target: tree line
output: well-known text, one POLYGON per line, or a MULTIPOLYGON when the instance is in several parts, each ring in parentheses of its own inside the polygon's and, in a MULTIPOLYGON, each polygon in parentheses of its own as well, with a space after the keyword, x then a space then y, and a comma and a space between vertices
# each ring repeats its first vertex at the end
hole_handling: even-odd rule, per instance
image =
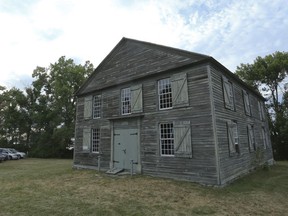
MULTIPOLYGON (((16 147, 20 150, 28 152, 30 156, 37 157, 72 157, 71 150, 70 152, 65 148, 72 144, 72 140, 74 136, 76 102, 74 94, 93 71, 93 65, 88 61, 83 65, 74 63, 73 59, 67 59, 63 55, 56 63, 52 64, 48 67, 36 67, 32 74, 33 80, 31 86, 25 88, 25 90, 21 90, 15 87, 10 89, 0 86, 0 147, 16 147)), ((288 52, 276 52, 264 57, 257 57, 252 64, 240 64, 237 68, 235 73, 238 77, 258 91, 266 98, 266 110, 269 120, 270 132, 274 156, 275 160, 288 160, 288 83, 288 52)))
POLYGON ((0 86, 0 147, 12 147, 22 151, 28 152, 29 156, 36 157, 45 157, 43 158, 55 157, 59 158, 72 157, 72 152, 66 149, 69 145, 73 144, 75 117, 75 110, 76 102, 74 94, 93 71, 93 64, 88 61, 83 65, 75 63, 72 59, 67 59, 62 55, 55 64, 50 64, 49 67, 36 67, 32 75, 33 81, 31 85, 22 90, 15 87, 8 89, 4 86, 0 86))

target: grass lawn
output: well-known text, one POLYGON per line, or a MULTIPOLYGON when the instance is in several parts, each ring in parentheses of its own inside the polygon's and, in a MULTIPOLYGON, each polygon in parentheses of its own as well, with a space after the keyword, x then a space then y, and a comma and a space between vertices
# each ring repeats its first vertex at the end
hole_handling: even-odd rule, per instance
POLYGON ((0 164, 0 215, 38 215, 57 215, 61 216, 82 215, 180 215, 271 215, 288 215, 288 162, 280 162, 268 170, 260 170, 245 177, 224 188, 207 187, 192 183, 138 175, 134 176, 122 176, 112 177, 96 171, 86 170, 72 170, 72 160, 42 159, 30 159, 15 161, 6 161, 0 164))

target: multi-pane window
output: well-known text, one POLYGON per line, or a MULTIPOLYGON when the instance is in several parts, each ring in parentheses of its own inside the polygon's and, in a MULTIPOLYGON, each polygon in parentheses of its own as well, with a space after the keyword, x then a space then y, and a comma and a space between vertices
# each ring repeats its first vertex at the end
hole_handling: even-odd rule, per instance
POLYGON ((240 153, 239 142, 238 130, 237 123, 233 121, 229 121, 227 124, 228 128, 228 134, 229 148, 230 154, 233 153, 240 153))
POLYGON ((131 93, 130 88, 125 88, 121 90, 121 109, 122 115, 131 114, 131 93))
POLYGON ((174 136, 173 123, 161 123, 159 127, 160 127, 160 147, 161 155, 164 156, 173 156, 174 154, 174 136))
POLYGON ((92 131, 92 143, 91 141, 92 145, 92 152, 97 153, 99 153, 100 141, 100 129, 98 128, 93 128, 92 131))
POLYGON ((99 95, 97 95, 93 97, 93 117, 94 119, 99 118, 100 118, 101 114, 101 96, 99 95))
POLYGON ((159 104, 159 108, 160 110, 170 108, 172 108, 172 92, 170 80, 171 79, 167 78, 158 81, 158 86, 159 104))

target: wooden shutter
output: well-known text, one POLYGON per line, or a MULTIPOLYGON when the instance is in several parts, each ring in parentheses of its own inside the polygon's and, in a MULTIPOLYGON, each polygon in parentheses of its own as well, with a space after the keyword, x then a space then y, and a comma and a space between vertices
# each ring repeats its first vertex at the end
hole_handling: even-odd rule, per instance
POLYGON ((90 149, 91 143, 91 128, 84 128, 83 131, 83 151, 88 151, 90 149))
POLYGON ((142 84, 134 86, 133 85, 130 89, 131 95, 131 109, 132 113, 144 112, 143 111, 143 107, 142 90, 142 84))
POLYGON ((173 107, 180 107, 187 106, 189 105, 188 92, 187 79, 187 75, 186 73, 183 73, 179 74, 175 74, 175 75, 171 77, 172 98, 172 103, 173 107))
POLYGON ((229 150, 230 154, 232 153, 236 153, 235 145, 234 140, 235 142, 234 133, 234 123, 232 121, 228 121, 227 124, 228 141, 229 146, 229 150))
POLYGON ((250 151, 254 151, 255 149, 255 141, 253 127, 250 125, 248 125, 247 128, 248 132, 248 136, 249 146, 250 151))
POLYGON ((267 137, 266 131, 264 127, 262 127, 262 134, 263 146, 265 150, 267 147, 267 140, 268 142, 267 137))
POLYGON ((262 119, 264 122, 265 118, 265 112, 264 105, 261 101, 261 106, 260 104, 261 108, 262 119))
POLYGON ((85 97, 84 104, 84 119, 88 119, 92 118, 92 99, 93 99, 92 95, 90 96, 85 97))
POLYGON ((232 85, 227 78, 223 76, 222 78, 223 82, 223 87, 224 97, 225 107, 229 109, 232 109, 233 111, 234 107, 233 94, 232 89, 232 85))
POLYGON ((176 157, 183 157, 192 158, 192 153, 191 134, 191 130, 190 121, 176 121, 178 122, 174 122, 174 127, 173 125, 174 133, 174 153, 176 157))
POLYGON ((251 115, 251 113, 250 104, 249 97, 248 93, 244 90, 243 91, 243 99, 245 111, 246 115, 251 115))

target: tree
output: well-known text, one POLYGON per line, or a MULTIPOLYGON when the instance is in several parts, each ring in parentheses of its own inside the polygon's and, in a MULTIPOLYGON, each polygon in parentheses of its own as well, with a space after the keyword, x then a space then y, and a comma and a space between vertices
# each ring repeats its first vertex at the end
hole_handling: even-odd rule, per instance
POLYGON ((13 88, 9 90, 2 88, 2 92, 0 96, 1 102, 0 116, 1 122, 0 138, 2 144, 10 145, 13 144, 22 144, 27 145, 27 136, 26 136, 28 128, 28 124, 29 120, 27 114, 28 110, 27 109, 25 96, 22 91, 16 88, 13 88))
POLYGON ((266 108, 268 115, 269 113, 271 138, 274 149, 274 157, 277 159, 288 159, 287 145, 288 145, 287 141, 285 139, 287 133, 288 135, 288 127, 285 126, 288 120, 287 115, 287 102, 285 102, 285 93, 282 88, 283 82, 287 77, 288 67, 288 52, 275 52, 275 53, 268 55, 263 58, 262 57, 258 57, 254 60, 253 64, 241 64, 236 68, 236 73, 242 80, 256 89, 267 96, 266 108), (287 151, 283 151, 284 148, 287 151))
POLYGON ((32 118, 34 123, 33 128, 34 133, 32 137, 33 149, 32 154, 39 155, 43 157, 62 157, 65 153, 65 148, 71 143, 71 139, 74 135, 74 129, 76 102, 74 96, 75 91, 76 91, 93 71, 93 65, 88 61, 83 65, 74 63, 73 59, 66 59, 65 56, 61 56, 55 64, 50 64, 49 68, 38 67, 34 70, 33 75, 34 81, 28 95, 33 98, 34 104, 32 108, 34 114, 32 118))
POLYGON ((32 75, 34 80, 31 86, 22 91, 16 88, 8 90, 4 87, 0 85, 0 145, 5 145, 24 144, 17 146, 18 150, 20 146, 25 146, 25 150, 29 150, 29 154, 36 157, 66 157, 67 152, 66 147, 70 144, 74 134, 75 113, 76 105, 74 94, 93 71, 93 65, 88 61, 83 65, 74 63, 73 59, 67 59, 63 55, 58 61, 46 68, 37 66, 32 75))

